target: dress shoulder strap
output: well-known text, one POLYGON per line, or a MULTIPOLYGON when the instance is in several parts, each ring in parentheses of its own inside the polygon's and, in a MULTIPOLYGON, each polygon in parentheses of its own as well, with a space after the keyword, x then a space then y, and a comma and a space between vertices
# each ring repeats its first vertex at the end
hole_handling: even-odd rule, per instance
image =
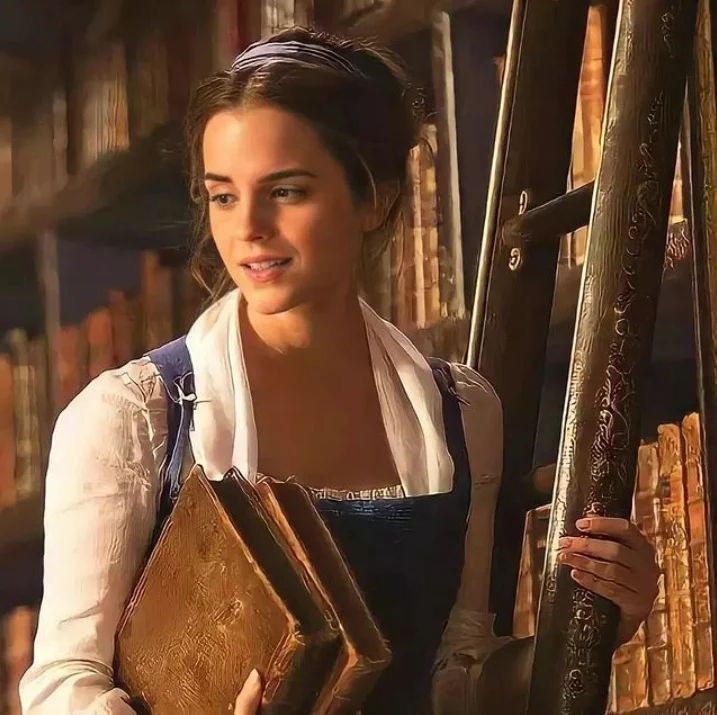
POLYGON ((192 421, 195 398, 194 389, 194 375, 185 335, 146 354, 155 365, 162 380, 167 398, 167 447, 160 469, 160 498, 157 524, 160 526, 168 515, 180 489, 182 464, 189 440, 189 432, 192 426, 192 421))

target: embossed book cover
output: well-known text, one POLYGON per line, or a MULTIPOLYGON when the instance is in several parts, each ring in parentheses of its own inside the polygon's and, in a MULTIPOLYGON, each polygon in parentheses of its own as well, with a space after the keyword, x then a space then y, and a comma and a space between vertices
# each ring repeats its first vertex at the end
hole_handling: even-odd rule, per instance
POLYGON ((338 658, 312 710, 312 715, 347 715, 355 713, 390 660, 390 651, 362 597, 360 591, 327 528, 315 512, 311 498, 305 490, 297 485, 264 477, 257 485, 257 490, 270 517, 279 529, 330 607, 340 631, 341 641, 338 658))
MULTIPOLYGON (((162 531, 126 609, 117 632, 116 668, 119 684, 129 692, 136 710, 154 715, 212 715, 233 710, 233 702, 251 668, 257 667, 264 676, 267 705, 262 711, 271 715, 305 714, 313 711, 336 680, 337 664, 343 659, 347 640, 335 609, 326 599, 330 591, 317 584, 318 569, 307 569, 308 553, 297 553, 286 537, 287 527, 280 527, 253 486, 231 471, 219 482, 207 480, 200 467, 195 467, 184 483, 175 506, 162 531)), ((324 526, 310 499, 300 521, 324 526)), ((304 491, 297 484, 289 488, 304 491)))

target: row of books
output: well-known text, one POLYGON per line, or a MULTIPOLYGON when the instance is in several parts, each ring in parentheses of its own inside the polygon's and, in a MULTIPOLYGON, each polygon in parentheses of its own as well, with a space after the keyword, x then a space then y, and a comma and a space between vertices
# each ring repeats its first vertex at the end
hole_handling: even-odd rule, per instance
MULTIPOLYGON (((172 4, 169 0, 152 0, 142 3, 128 3, 126 12, 112 21, 98 15, 73 43, 67 76, 72 77, 68 87, 64 61, 42 68, 42 77, 20 78, 11 111, 0 118, 0 207, 14 199, 29 203, 45 198, 64 185, 69 175, 86 169, 108 154, 122 150, 170 120, 181 120, 189 93, 201 78, 228 66, 239 50, 249 42, 294 25, 312 25, 315 19, 313 0, 262 0, 257 20, 235 0, 208 0, 198 3, 187 0, 172 4)), ((373 3, 345 1, 339 9, 331 8, 332 17, 348 17, 364 12, 373 3)))
POLYGON ((29 336, 21 329, 9 331, 4 337, 4 352, 0 352, 0 508, 10 506, 18 500, 41 494, 53 418, 87 383, 102 372, 122 364, 186 331, 200 310, 202 294, 186 268, 173 268, 163 265, 155 252, 146 252, 141 256, 142 277, 139 295, 128 295, 120 291, 109 291, 108 304, 92 311, 81 323, 62 326, 54 336, 29 336))
POLYGON ((20 606, 11 611, 0 618, 0 715, 21 715, 18 687, 21 678, 32 662, 33 644, 37 622, 38 607, 32 606, 20 606))
MULTIPOLYGON (((628 713, 644 707, 661 705, 715 687, 715 665, 713 661, 710 592, 707 546, 708 539, 699 416, 693 413, 686 416, 680 424, 668 424, 659 426, 657 441, 640 445, 633 511, 634 520, 655 547, 660 568, 659 593, 650 616, 631 641, 619 648, 614 655, 609 713, 628 713)), ((550 511, 547 505, 530 513, 526 525, 514 622, 515 635, 525 636, 534 634, 550 511)))
POLYGON ((445 236, 441 234, 440 202, 436 176, 439 145, 437 127, 432 122, 423 126, 421 141, 411 152, 408 161, 408 177, 406 194, 402 197, 402 216, 388 246, 369 269, 366 279, 366 297, 380 314, 406 332, 413 335, 440 325, 442 321, 464 318, 464 309, 455 310, 450 307, 451 296, 455 293, 456 276, 462 269, 445 236))

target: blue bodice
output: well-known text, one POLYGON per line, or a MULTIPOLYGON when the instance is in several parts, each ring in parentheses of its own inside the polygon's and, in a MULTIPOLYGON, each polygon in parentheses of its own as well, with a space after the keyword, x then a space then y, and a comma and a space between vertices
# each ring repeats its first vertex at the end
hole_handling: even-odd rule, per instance
MULTIPOLYGON (((449 366, 442 361, 431 360, 432 368, 443 398, 443 415, 449 450, 455 465, 453 484, 451 492, 412 497, 379 499, 318 499, 317 507, 346 558, 373 614, 392 651, 392 663, 382 675, 361 711, 361 715, 423 715, 430 712, 430 685, 433 660, 457 593, 463 565, 465 533, 470 499, 470 476, 459 403, 454 390, 449 366)), ((180 339, 149 353, 161 373, 168 395, 168 449, 162 469, 162 494, 158 524, 162 522, 179 490, 181 456, 187 445, 192 406, 180 398, 192 388, 191 364, 184 340, 180 339)))

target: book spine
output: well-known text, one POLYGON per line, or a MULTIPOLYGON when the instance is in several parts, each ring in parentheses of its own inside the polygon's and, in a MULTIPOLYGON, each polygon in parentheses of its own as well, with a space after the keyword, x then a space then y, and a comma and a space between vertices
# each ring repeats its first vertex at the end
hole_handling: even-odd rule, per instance
MULTIPOLYGON (((413 314, 411 296, 413 281, 413 255, 410 249, 412 234, 411 195, 410 188, 407 184, 406 190, 401 198, 401 210, 399 220, 390 242, 391 278, 391 321, 404 331, 411 326, 413 314)), ((411 173, 410 156, 407 165, 407 176, 411 173)))
POLYGON ((49 454, 52 421, 51 394, 49 383, 48 342, 44 335, 33 338, 29 343, 29 355, 34 385, 33 389, 38 430, 37 439, 37 445, 40 468, 37 473, 37 483, 33 488, 40 490, 43 476, 46 470, 49 454))
POLYGON ((425 229, 421 187, 422 179, 421 172, 422 164, 421 159, 424 149, 422 141, 418 146, 412 149, 410 161, 411 170, 410 174, 411 198, 412 232, 413 262, 414 274, 413 307, 414 319, 412 327, 420 329, 426 327, 426 282, 425 267, 428 257, 424 248, 424 235, 425 229))
POLYGON ((513 635, 518 638, 529 637, 535 634, 535 625, 533 596, 534 586, 533 582, 534 574, 534 567, 531 556, 531 543, 534 526, 534 511, 530 510, 526 515, 519 572, 513 621, 513 635))
POLYGON ((102 308, 92 312, 85 320, 85 328, 88 344, 88 379, 93 379, 102 373, 115 367, 112 318, 109 308, 102 308))
MULTIPOLYGON (((648 676, 647 639, 646 630, 642 625, 633 638, 616 650, 613 659, 613 683, 616 712, 628 712, 648 705, 648 676)), ((654 543, 654 520, 652 504, 656 483, 657 471, 653 445, 641 445, 638 450, 638 464, 633 506, 633 517, 636 524, 650 541, 654 543)))
POLYGON ((154 252, 148 251, 143 254, 142 261, 142 299, 144 350, 150 350, 166 343, 174 337, 172 279, 171 269, 161 265, 159 255, 154 252))
POLYGON ((124 44, 119 40, 102 43, 93 53, 78 57, 76 63, 80 123, 72 129, 78 153, 74 163, 79 170, 93 165, 99 158, 109 153, 125 149, 129 146, 129 120, 127 94, 127 64, 124 44))
POLYGON ((137 297, 130 299, 122 291, 112 290, 109 295, 109 306, 112 335, 112 342, 114 349, 114 362, 118 365, 123 365, 140 354, 142 349, 141 330, 141 322, 139 318, 139 301, 137 297))
POLYGON ((56 383, 57 393, 54 404, 58 411, 64 409, 86 384, 88 379, 88 357, 87 338, 82 325, 65 325, 56 333, 53 351, 56 367, 56 383))
POLYGON ((649 674, 649 699, 651 705, 661 705, 667 703, 672 697, 672 650, 670 644, 670 628, 665 585, 665 536, 661 502, 658 491, 659 475, 659 456, 656 442, 640 448, 638 453, 639 485, 645 485, 645 492, 652 492, 652 519, 645 518, 645 533, 655 547, 657 563, 660 571, 658 582, 658 595, 646 623, 646 644, 649 674))
POLYGON ((627 643, 618 648, 613 657, 613 696, 617 713, 631 712, 648 704, 648 671, 645 628, 641 625, 634 637, 627 643))
POLYGON ((16 464, 16 441, 14 407, 13 374, 12 364, 9 357, 5 355, 0 355, 0 510, 13 504, 16 500, 15 476, 16 464))
POLYGON ((15 487, 18 500, 39 494, 42 481, 42 465, 35 377, 30 357, 29 342, 26 334, 22 330, 16 329, 8 332, 6 338, 12 355, 13 371, 12 375, 16 445, 15 487))
POLYGON ((694 640, 689 549, 687 541, 685 490, 681 444, 679 427, 675 425, 659 425, 658 430, 658 449, 660 462, 659 479, 659 492, 665 528, 665 572, 673 668, 673 696, 680 698, 688 697, 695 692, 696 682, 694 655, 694 640))
POLYGON ((435 124, 428 123, 424 125, 423 132, 425 140, 422 144, 420 159, 420 199, 423 232, 424 298, 427 325, 435 325, 441 319, 441 304, 439 270, 438 213, 438 193, 436 175, 437 129, 435 124))
POLYGON ((13 173, 12 169, 13 163, 12 159, 13 155, 12 139, 13 125, 11 117, 5 116, 0 116, 0 208, 8 204, 12 199, 14 194, 13 185, 13 173))
POLYGON ((19 684, 22 677, 31 664, 33 651, 33 643, 37 621, 37 609, 30 606, 22 606, 16 608, 4 617, 2 625, 3 633, 3 639, 5 643, 4 660, 6 676, 5 691, 6 708, 9 715, 22 715, 19 697, 19 684))
POLYGON ((682 433, 684 442, 687 491, 687 508, 689 527, 689 553, 692 572, 693 624, 694 632, 696 683, 698 690, 705 690, 713 687, 715 683, 712 638, 707 522, 699 415, 692 413, 682 420, 682 433))

